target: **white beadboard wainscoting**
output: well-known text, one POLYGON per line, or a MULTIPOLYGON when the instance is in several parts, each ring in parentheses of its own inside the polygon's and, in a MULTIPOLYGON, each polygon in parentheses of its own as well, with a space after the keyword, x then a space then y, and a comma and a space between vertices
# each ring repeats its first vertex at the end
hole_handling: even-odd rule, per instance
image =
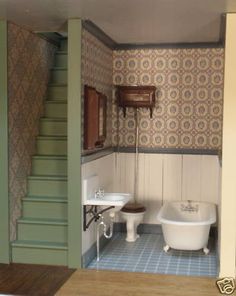
MULTIPOLYGON (((113 182, 114 160, 114 153, 101 158, 82 164, 82 181, 90 176, 95 175, 97 175, 99 180, 99 186, 105 190, 107 192, 112 192, 113 190, 113 182)), ((83 254, 95 243, 96 239, 96 224, 92 223, 89 228, 85 231, 82 231, 82 254, 83 254)))
MULTIPOLYGON (((152 154, 140 153, 139 158, 137 195, 136 198, 138 202, 144 204, 147 210, 143 223, 157 224, 157 213, 161 206, 165 201, 176 200, 190 200, 212 202, 218 205, 219 199, 220 165, 217 155, 191 155, 169 154, 152 154)), ((135 153, 115 153, 114 178, 114 187, 115 191, 134 193, 134 173, 135 153)))
MULTIPOLYGON (((196 155, 164 154, 159 154, 139 153, 139 159, 137 197, 137 201, 145 205, 147 211, 143 222, 150 224, 158 224, 156 216, 161 206, 165 201, 176 200, 185 200, 189 199, 199 201, 206 201, 218 204, 220 193, 220 168, 218 156, 214 155, 196 155)), ((82 180, 92 175, 98 175, 100 187, 109 192, 121 192, 134 193, 134 169, 135 153, 113 153, 101 158, 82 164, 82 180)), ((83 254, 94 245, 96 238, 96 226, 93 222, 88 229, 82 234, 82 248, 83 254)), ((121 221, 118 216, 116 220, 117 222, 121 221)))

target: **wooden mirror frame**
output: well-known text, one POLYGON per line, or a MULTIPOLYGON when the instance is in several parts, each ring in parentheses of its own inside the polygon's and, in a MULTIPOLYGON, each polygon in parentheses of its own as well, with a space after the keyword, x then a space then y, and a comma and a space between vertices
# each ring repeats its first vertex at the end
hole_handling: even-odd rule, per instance
POLYGON ((106 137, 106 109, 107 99, 105 95, 96 91, 96 89, 85 84, 84 91, 84 149, 87 150, 103 147, 106 137))

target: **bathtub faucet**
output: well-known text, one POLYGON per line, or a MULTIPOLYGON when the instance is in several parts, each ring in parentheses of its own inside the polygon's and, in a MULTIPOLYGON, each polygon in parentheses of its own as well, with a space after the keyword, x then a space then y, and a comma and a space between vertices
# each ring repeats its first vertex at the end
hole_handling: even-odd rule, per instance
POLYGON ((181 204, 181 211, 197 212, 198 210, 198 205, 194 206, 193 207, 192 202, 191 200, 187 200, 187 205, 181 204))

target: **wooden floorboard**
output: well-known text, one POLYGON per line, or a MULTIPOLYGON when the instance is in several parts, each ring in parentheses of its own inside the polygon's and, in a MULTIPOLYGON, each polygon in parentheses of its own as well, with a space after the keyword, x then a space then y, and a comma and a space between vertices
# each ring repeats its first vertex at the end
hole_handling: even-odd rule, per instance
MULTIPOLYGON (((59 267, 40 265, 12 264, 8 265, 0 264, 0 295, 28 295, 49 296, 53 295, 64 296, 152 296, 214 296, 221 295, 216 286, 214 278, 194 277, 189 277, 140 273, 134 273, 110 271, 104 271, 88 270, 84 269, 75 271, 64 267, 59 267)), ((235 291, 232 295, 236 295, 235 291)))
POLYGON ((20 264, 9 264, 11 265, 0 264, 0 294, 15 295, 35 295, 46 296, 55 295, 56 291, 62 286, 71 275, 75 271, 66 267, 48 266, 42 265, 20 264))
POLYGON ((189 277, 166 275, 162 275, 142 273, 133 273, 109 271, 81 270, 77 270, 55 295, 60 296, 72 296, 76 295, 81 296, 213 296, 222 295, 216 286, 214 278, 189 277))

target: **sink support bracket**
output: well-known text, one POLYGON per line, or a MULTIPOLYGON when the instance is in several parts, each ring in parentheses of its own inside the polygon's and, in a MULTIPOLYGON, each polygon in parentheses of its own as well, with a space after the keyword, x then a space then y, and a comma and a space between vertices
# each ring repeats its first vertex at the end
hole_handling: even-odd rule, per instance
POLYGON ((98 208, 98 206, 94 205, 83 205, 83 230, 86 231, 89 227, 92 222, 95 221, 95 222, 98 221, 102 214, 103 213, 113 208, 115 208, 114 206, 110 206, 106 208, 99 211, 98 208), (88 216, 88 214, 91 218, 89 220, 88 216))

